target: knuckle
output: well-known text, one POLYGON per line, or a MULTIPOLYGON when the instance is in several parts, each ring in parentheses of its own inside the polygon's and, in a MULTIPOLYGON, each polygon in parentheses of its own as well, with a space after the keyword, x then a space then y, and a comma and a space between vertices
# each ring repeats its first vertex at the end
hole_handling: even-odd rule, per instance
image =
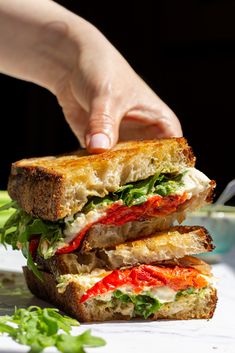
POLYGON ((113 116, 111 114, 102 112, 103 113, 96 113, 91 116, 89 120, 89 128, 93 130, 96 129, 109 130, 113 129, 113 128, 115 124, 115 120, 113 116))

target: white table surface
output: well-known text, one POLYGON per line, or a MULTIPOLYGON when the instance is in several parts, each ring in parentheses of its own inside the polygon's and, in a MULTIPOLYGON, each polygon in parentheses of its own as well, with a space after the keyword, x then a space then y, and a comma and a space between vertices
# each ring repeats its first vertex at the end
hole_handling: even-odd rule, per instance
MULTIPOLYGON (((87 349, 87 353, 199 353, 235 353, 235 247, 220 263, 213 265, 213 273, 218 280, 217 285, 219 298, 216 310, 213 319, 209 320, 169 321, 162 321, 152 322, 148 321, 128 322, 113 322, 93 324, 83 324, 79 327, 74 329, 74 333, 80 333, 89 328, 92 330, 92 334, 103 337, 107 343, 105 347, 87 349)), ((16 304, 19 307, 31 305, 49 305, 32 297, 29 293, 25 291, 23 296, 16 293, 14 295, 4 298, 2 290, 0 287, 0 308, 1 314, 11 312, 16 304)), ((24 263, 24 259, 20 253, 16 251, 6 251, 0 247, 0 270, 17 272, 16 279, 22 281, 21 267, 24 263)), ((27 352, 29 348, 17 344, 7 337, 0 336, 0 353, 6 353, 27 352)), ((52 353, 57 351, 54 349, 46 349, 44 353, 52 353)))

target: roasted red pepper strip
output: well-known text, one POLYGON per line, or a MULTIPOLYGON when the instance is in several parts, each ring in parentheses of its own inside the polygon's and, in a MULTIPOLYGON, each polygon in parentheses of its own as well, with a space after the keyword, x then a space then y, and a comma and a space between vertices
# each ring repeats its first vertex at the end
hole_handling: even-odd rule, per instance
POLYGON ((89 299, 115 290, 122 287, 124 285, 131 285, 133 288, 133 292, 138 293, 142 291, 144 287, 157 287, 168 286, 176 291, 183 290, 191 287, 198 288, 203 288, 208 284, 207 280, 203 277, 199 271, 191 267, 182 267, 176 266, 172 267, 145 265, 141 265, 130 269, 120 270, 115 270, 95 284, 94 286, 87 290, 80 300, 81 303, 89 299))
POLYGON ((151 197, 144 204, 129 207, 118 204, 120 203, 115 203, 106 211, 106 215, 102 217, 95 222, 89 224, 80 232, 78 234, 70 244, 65 246, 57 251, 56 253, 59 254, 69 253, 78 248, 87 232, 93 225, 98 223, 103 224, 110 225, 119 226, 131 221, 141 221, 153 217, 166 215, 175 212, 179 206, 184 203, 187 199, 187 194, 186 192, 181 195, 171 195, 164 197, 157 195, 151 197))
POLYGON ((94 223, 90 223, 92 224, 89 224, 80 232, 78 234, 72 241, 69 245, 65 246, 62 248, 57 250, 56 253, 57 254, 62 254, 69 253, 78 248, 86 233, 94 223))
POLYGON ((179 205, 186 201, 187 197, 187 192, 182 195, 171 195, 164 197, 157 195, 151 197, 144 203, 140 205, 132 206, 131 207, 115 204, 107 210, 107 215, 98 221, 98 223, 105 224, 110 224, 118 226, 126 223, 130 221, 143 220, 153 217, 166 215, 172 213, 176 211, 179 205))

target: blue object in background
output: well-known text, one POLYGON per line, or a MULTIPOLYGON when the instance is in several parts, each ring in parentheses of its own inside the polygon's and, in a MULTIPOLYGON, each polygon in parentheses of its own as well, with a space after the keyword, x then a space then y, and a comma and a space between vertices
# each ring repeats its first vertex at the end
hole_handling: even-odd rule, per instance
POLYGON ((208 256, 216 254, 224 254, 230 251, 235 244, 235 207, 229 206, 216 206, 210 205, 196 212, 189 214, 183 224, 184 225, 197 226, 201 226, 205 227, 213 238, 213 242, 216 247, 212 253, 202 254, 208 256))

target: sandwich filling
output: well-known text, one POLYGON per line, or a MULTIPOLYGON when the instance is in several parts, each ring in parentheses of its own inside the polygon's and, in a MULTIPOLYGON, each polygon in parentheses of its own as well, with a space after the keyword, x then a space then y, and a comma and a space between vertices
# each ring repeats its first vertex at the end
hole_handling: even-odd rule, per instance
POLYGON ((103 198, 97 197, 90 198, 82 210, 82 211, 55 222, 47 221, 31 216, 18 207, 14 201, 9 207, 15 207, 16 211, 6 223, 1 236, 1 243, 11 244, 14 249, 21 249, 23 253, 31 261, 31 269, 33 266, 33 257, 37 251, 45 260, 56 254, 69 253, 79 248, 86 234, 91 227, 96 224, 119 226, 128 222, 149 220, 154 217, 163 217, 178 211, 187 201, 208 189, 211 188, 210 181, 204 174, 194 168, 187 168, 176 174, 156 174, 144 180, 124 185, 116 191, 103 198))
POLYGON ((94 270, 91 274, 67 275, 58 276, 58 288, 59 292, 63 293, 70 282, 77 282, 83 288, 84 292, 79 303, 88 303, 90 299, 94 299, 100 302, 109 302, 111 306, 120 303, 131 304, 134 309, 136 315, 146 318, 158 311, 164 303, 170 303, 179 299, 182 295, 191 294, 203 295, 203 290, 211 283, 211 277, 209 273, 204 274, 192 267, 145 265, 141 265, 135 267, 111 271, 94 270))
POLYGON ((87 202, 82 211, 74 215, 65 218, 64 239, 64 243, 57 251, 57 253, 68 253, 78 248, 86 233, 93 225, 98 224, 118 226, 122 225, 128 222, 141 221, 155 217, 163 217, 169 214, 176 212, 181 205, 210 186, 210 180, 202 173, 194 168, 188 168, 177 175, 167 174, 157 174, 144 180, 122 186, 120 189, 113 193, 108 194, 105 198, 93 197, 87 202))

